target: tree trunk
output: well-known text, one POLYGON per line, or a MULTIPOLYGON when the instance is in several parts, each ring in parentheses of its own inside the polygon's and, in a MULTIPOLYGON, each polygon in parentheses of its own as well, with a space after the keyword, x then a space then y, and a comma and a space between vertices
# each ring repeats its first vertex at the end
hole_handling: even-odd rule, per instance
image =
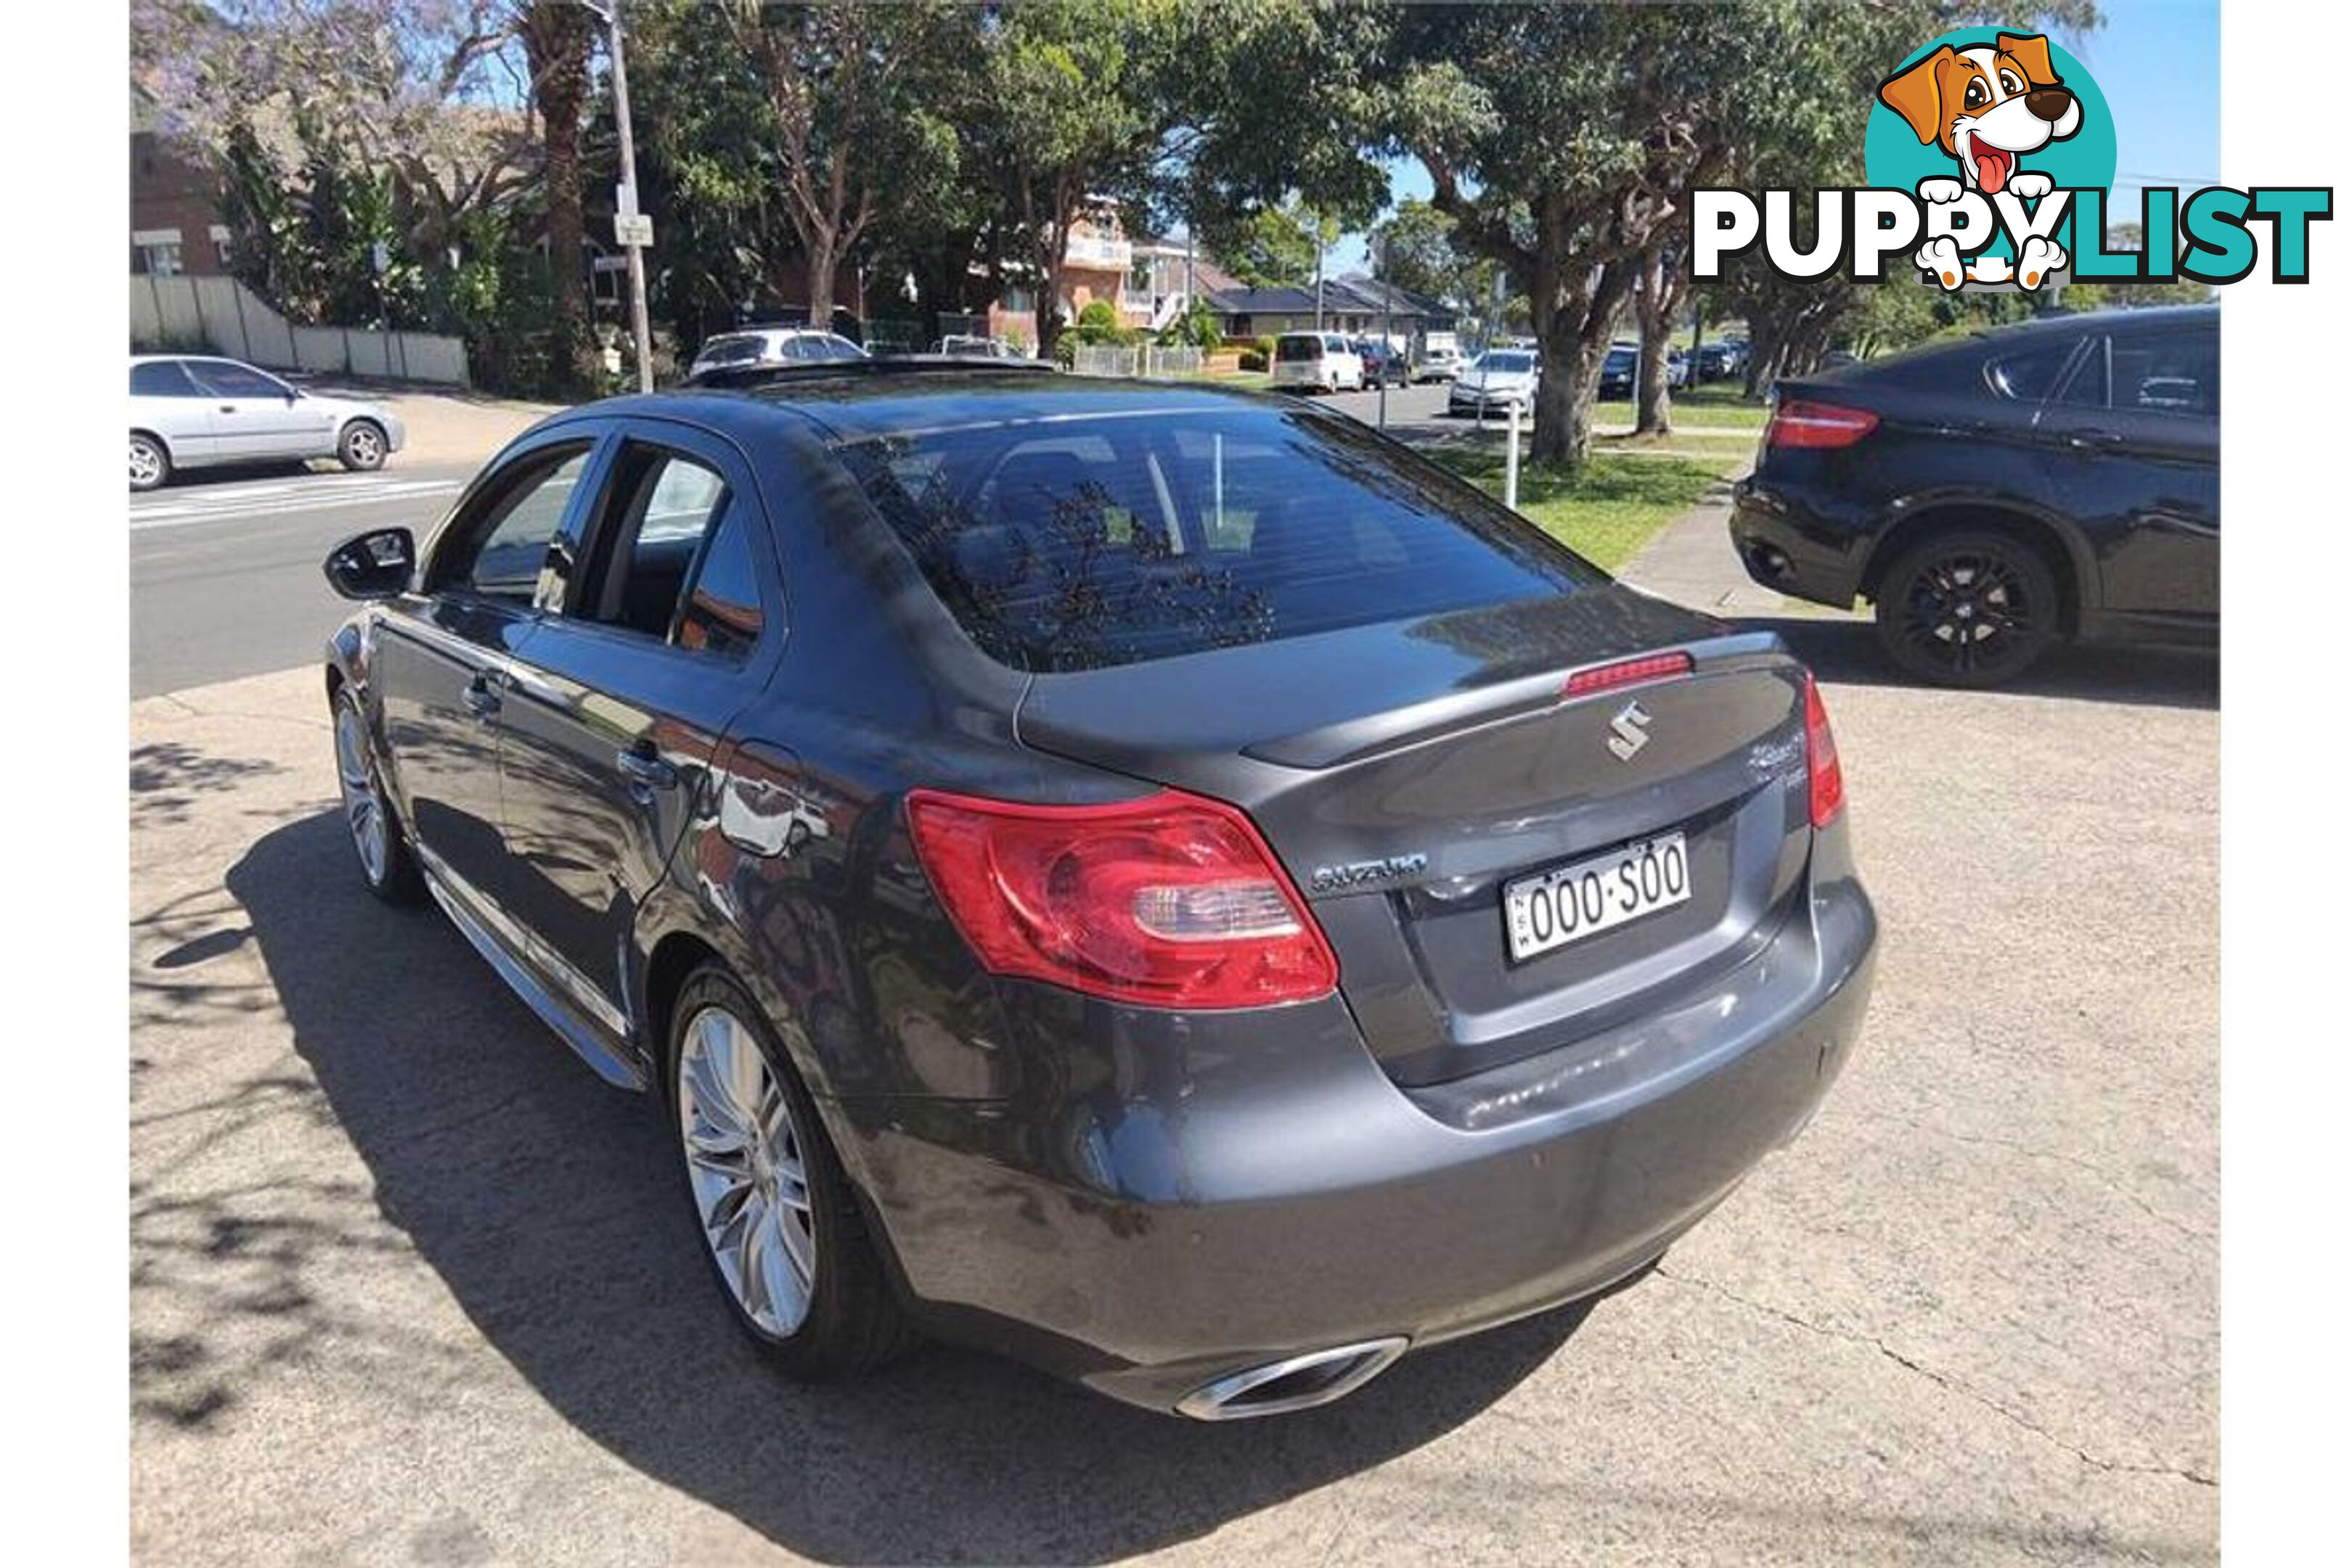
POLYGON ((1542 370, 1537 386, 1535 431, 1529 447, 1529 459, 1571 468, 1580 465, 1589 452, 1598 380, 1616 321, 1633 280, 1633 268, 1622 259, 1599 267, 1597 279, 1580 258, 1570 264, 1585 273, 1571 285, 1559 282, 1563 266, 1557 257, 1539 255, 1530 300, 1542 370))
POLYGON ((541 130, 548 249, 556 342, 555 364, 565 392, 574 392, 593 386, 600 368, 583 272, 584 243, 581 162, 581 117, 586 94, 591 37, 585 10, 567 0, 536 0, 523 19, 522 35, 541 130))
POLYGON ((1637 405, 1635 430, 1636 435, 1671 435, 1671 392, 1668 383, 1669 335, 1671 329, 1671 306, 1665 292, 1662 247, 1654 243, 1643 252, 1633 302, 1640 332, 1636 385, 1637 405))
POLYGON ((808 303, 808 325, 818 330, 832 331, 834 312, 835 279, 839 259, 836 246, 836 230, 811 224, 803 234, 803 258, 806 274, 808 303))

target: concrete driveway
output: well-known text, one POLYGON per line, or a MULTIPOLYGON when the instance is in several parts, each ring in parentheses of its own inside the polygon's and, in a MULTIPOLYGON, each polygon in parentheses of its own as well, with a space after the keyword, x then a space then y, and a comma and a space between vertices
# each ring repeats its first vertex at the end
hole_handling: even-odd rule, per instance
POLYGON ((1200 1561, 2207 1561, 2217 1553, 2217 680, 2212 660, 2070 657, 2014 694, 1964 696, 1887 685, 1858 625, 1790 619, 1782 629, 1822 670, 1886 945, 1863 1049, 1818 1120, 1643 1280, 1615 1296, 1413 1357, 1346 1403, 1296 1417, 1205 1428, 1118 1407, 982 1355, 933 1349, 864 1384, 801 1389, 761 1369, 709 1289, 647 1105, 604 1087, 542 1032, 436 913, 384 910, 362 893, 337 816, 320 684, 305 669, 146 700, 132 708, 132 1511, 134 1552, 172 1563, 1095 1561, 1157 1552, 1200 1561))

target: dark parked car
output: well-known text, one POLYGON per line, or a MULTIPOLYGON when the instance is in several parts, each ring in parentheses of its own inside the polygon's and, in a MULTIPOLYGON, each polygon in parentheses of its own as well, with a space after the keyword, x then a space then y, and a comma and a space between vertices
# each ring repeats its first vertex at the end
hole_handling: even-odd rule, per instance
POLYGON ((1743 363, 1738 349, 1728 342, 1714 341, 1702 343, 1694 357, 1694 367, 1696 377, 1700 382, 1721 380, 1739 374, 1743 363))
POLYGON ((877 361, 779 372, 557 414, 495 458, 420 552, 402 529, 356 536, 329 559, 330 580, 365 605, 332 639, 325 676, 347 817, 368 886, 390 899, 426 889, 501 977, 600 1075, 649 1095, 670 1127, 683 1200, 735 1321, 795 1375, 863 1368, 926 1331, 1009 1352, 1129 1402, 1206 1418, 1267 1414, 1336 1399, 1404 1352, 1597 1292, 1642 1270, 1805 1122, 1850 1055, 1869 989, 1875 921, 1851 860, 1838 755, 1811 677, 1777 642, 1627 591, 1478 491, 1349 419, 1269 396, 946 362, 877 361))
POLYGON ((1858 596, 1874 602, 1879 639, 1895 663, 1916 679, 1979 687, 2013 679, 2059 640, 2210 646, 2218 640, 2220 536, 2218 506, 2219 307, 2189 306, 2053 316, 1819 377, 1779 383, 1757 470, 1738 486, 1730 534, 1752 577, 1781 591, 1845 608, 1858 596))
POLYGON ((1377 339, 1358 340, 1356 346, 1363 367, 1363 386, 1368 389, 1409 385, 1412 382, 1411 368, 1403 354, 1391 344, 1377 339))
POLYGON ((1602 400, 1630 400, 1633 395, 1638 365, 1638 350, 1632 345, 1612 345, 1605 353, 1597 390, 1597 396, 1602 400))

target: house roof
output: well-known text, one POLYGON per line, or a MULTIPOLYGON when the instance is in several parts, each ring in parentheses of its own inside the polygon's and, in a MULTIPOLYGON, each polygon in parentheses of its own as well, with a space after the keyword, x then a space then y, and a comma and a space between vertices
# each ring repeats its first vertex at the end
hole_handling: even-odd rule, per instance
MULTIPOLYGON (((1325 280, 1322 285, 1322 307, 1326 311, 1367 315, 1386 312, 1398 317, 1450 318, 1456 313, 1453 309, 1429 298, 1367 277, 1350 277, 1325 280)), ((1300 287, 1211 289, 1207 292, 1213 308, 1231 315, 1311 314, 1318 309, 1315 289, 1300 287)))

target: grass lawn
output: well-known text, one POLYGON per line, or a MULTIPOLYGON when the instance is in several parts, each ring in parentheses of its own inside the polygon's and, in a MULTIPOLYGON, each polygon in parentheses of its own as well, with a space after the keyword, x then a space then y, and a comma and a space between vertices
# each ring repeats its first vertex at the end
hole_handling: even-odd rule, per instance
MULTIPOLYGON (((1761 429, 1766 418, 1763 404, 1746 400, 1737 381, 1721 381, 1671 394, 1672 418, 1677 434, 1702 429, 1732 429, 1751 435, 1761 429)), ((1597 403, 1594 418, 1599 425, 1631 425, 1636 414, 1631 400, 1597 403)))
MULTIPOLYGON (((1603 570, 1616 571, 1668 522, 1686 510, 1743 464, 1745 445, 1720 459, 1672 456, 1624 455, 1596 447, 1581 469, 1572 474, 1524 463, 1519 475, 1519 511, 1603 570)), ((1423 448, 1423 454, 1498 497, 1503 489, 1504 456, 1498 448, 1449 446, 1423 448)))

